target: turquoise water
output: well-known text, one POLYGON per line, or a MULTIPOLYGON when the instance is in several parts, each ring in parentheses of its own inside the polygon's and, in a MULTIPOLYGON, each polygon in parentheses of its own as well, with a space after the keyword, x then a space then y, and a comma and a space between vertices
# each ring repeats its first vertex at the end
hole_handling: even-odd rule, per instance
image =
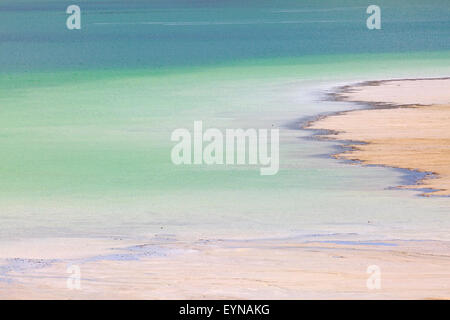
POLYGON ((230 1, 78 1, 82 11, 82 31, 68 31, 65 27, 65 9, 70 1, 3 1, 0 5, 0 221, 0 238, 68 236, 122 236, 143 237, 159 233, 199 237, 259 237, 331 233, 353 233, 364 239, 417 238, 447 239, 449 198, 418 198, 417 192, 386 189, 401 184, 406 173, 394 169, 354 166, 331 159, 328 155, 336 150, 336 144, 309 139, 312 133, 296 129, 302 120, 323 113, 356 108, 347 104, 322 101, 325 93, 342 84, 370 79, 405 77, 449 76, 450 63, 448 4, 443 1, 431 1, 424 5, 417 1, 381 2, 383 30, 370 32, 365 26, 365 2, 345 1, 338 6, 332 2, 262 1, 245 3, 230 1), (192 129, 194 120, 202 120, 205 127, 226 128, 280 128, 280 172, 275 176, 259 176, 259 167, 201 166, 174 166, 170 159, 170 132, 181 127, 192 129))
POLYGON ((369 31, 366 27, 368 2, 359 0, 331 1, 264 0, 236 1, 128 0, 119 1, 103 0, 80 0, 75 3, 81 7, 82 19, 82 31, 70 31, 66 29, 66 8, 75 2, 63 0, 3 0, 0 4, 0 70, 13 72, 20 71, 74 69, 131 68, 212 65, 219 63, 268 58, 298 57, 308 55, 329 55, 355 53, 405 53, 449 50, 450 10, 448 0, 421 1, 417 0, 377 1, 382 10, 382 31, 369 31))

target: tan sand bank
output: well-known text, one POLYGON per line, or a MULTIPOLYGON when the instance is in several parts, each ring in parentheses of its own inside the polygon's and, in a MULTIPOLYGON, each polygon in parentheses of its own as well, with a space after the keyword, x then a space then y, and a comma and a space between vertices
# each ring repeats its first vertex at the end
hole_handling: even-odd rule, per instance
POLYGON ((345 87, 337 96, 340 100, 366 102, 374 105, 390 107, 345 112, 323 118, 308 125, 308 129, 323 129, 332 131, 322 137, 327 139, 359 141, 367 144, 345 143, 353 150, 335 155, 335 157, 344 159, 359 160, 365 164, 382 165, 434 173, 434 175, 421 180, 417 185, 401 186, 405 188, 428 188, 435 190, 427 194, 437 195, 450 195, 450 79, 421 79, 419 80, 399 80, 371 82, 351 87, 345 87))
MULTIPOLYGON (((135 259, 116 259, 110 255, 87 258, 76 263, 80 271, 80 287, 70 289, 66 284, 71 274, 67 272, 68 261, 56 261, 44 267, 25 270, 12 270, 6 274, 8 281, 0 281, 0 299, 149 299, 322 299, 326 298, 341 299, 408 299, 412 298, 429 299, 444 299, 450 297, 450 270, 449 243, 433 241, 421 242, 402 242, 382 244, 355 243, 345 244, 326 242, 301 242, 281 240, 243 241, 211 241, 205 242, 161 244, 148 244, 137 246, 151 251, 153 247, 159 252, 168 251, 168 255, 145 255, 135 259), (373 286, 373 275, 380 278, 379 286, 373 286), (380 271, 378 275, 367 273, 367 269, 380 271)), ((112 251, 126 257, 130 250, 112 251)))
POLYGON ((341 91, 336 94, 341 100, 384 104, 397 105, 420 105, 443 104, 448 104, 450 96, 449 90, 450 78, 434 78, 432 79, 415 79, 395 80, 373 81, 365 82, 356 85, 343 87, 341 91))

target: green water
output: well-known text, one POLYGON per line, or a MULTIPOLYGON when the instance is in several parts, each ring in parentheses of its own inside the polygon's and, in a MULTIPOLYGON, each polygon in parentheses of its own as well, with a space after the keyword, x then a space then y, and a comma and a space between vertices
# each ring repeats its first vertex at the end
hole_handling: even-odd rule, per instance
POLYGON ((425 6, 410 1, 387 5, 383 30, 376 34, 365 30, 364 4, 348 0, 338 9, 330 3, 253 2, 245 6, 237 3, 128 2, 80 1, 87 9, 82 31, 64 30, 66 4, 60 1, 7 1, 1 3, 0 84, 0 237, 5 238, 36 236, 145 236, 163 232, 177 235, 245 237, 278 236, 318 233, 355 233, 364 238, 447 238, 449 198, 427 199, 415 196, 416 192, 385 189, 401 184, 405 172, 384 168, 353 166, 328 158, 336 144, 305 139, 312 134, 286 126, 302 118, 355 107, 347 104, 320 101, 324 93, 341 84, 371 79, 444 76, 450 72, 448 5, 437 0, 425 6), (276 176, 259 176, 259 167, 215 166, 173 166, 170 157, 172 130, 184 127, 192 130, 194 120, 202 120, 205 127, 226 128, 281 128, 280 171, 276 176), (141 24, 152 20, 159 24, 141 24))

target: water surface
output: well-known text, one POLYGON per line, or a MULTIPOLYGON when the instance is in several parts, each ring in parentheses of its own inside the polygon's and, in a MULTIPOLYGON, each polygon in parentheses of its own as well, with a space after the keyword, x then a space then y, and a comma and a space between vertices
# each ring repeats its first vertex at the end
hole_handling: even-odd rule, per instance
POLYGON ((298 130, 298 124, 319 114, 357 108, 349 104, 323 101, 325 94, 339 85, 371 79, 448 76, 450 63, 448 4, 444 1, 414 1, 378 2, 383 11, 383 30, 370 32, 365 25, 365 3, 358 1, 331 2, 267 1, 242 2, 232 1, 89 1, 77 2, 83 10, 82 31, 68 31, 65 27, 67 1, 3 1, 0 5, 0 220, 0 237, 5 239, 30 237, 123 235, 136 238, 161 233, 198 237, 255 237, 339 233, 350 233, 361 239, 390 239, 394 238, 447 239, 449 198, 419 198, 416 192, 387 189, 402 183, 406 172, 387 168, 353 166, 329 158, 338 145, 310 139, 312 132, 298 130), (194 120, 202 120, 205 127, 228 128, 281 128, 280 171, 276 176, 259 176, 259 167, 199 166, 175 167, 170 160, 170 132, 181 127, 192 129, 194 120))

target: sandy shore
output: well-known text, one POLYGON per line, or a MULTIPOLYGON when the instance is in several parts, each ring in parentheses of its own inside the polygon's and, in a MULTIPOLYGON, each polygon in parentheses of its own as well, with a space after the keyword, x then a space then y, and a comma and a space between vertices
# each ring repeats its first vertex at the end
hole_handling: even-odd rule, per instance
MULTIPOLYGON (((327 237, 241 240, 213 239, 180 239, 172 235, 161 235, 145 240, 114 238, 44 238, 0 242, 0 299, 450 299, 450 243, 446 241, 418 240, 386 240, 360 241, 356 235, 336 236, 331 234, 327 237), (380 288, 369 288, 366 283, 371 275, 367 271, 372 265, 380 271, 380 288), (72 267, 80 268, 80 288, 71 288, 67 285, 74 275, 72 267)), ((348 143, 354 150, 336 156, 347 159, 358 159, 365 163, 413 169, 437 174, 432 178, 421 180, 419 184, 402 187, 432 189, 432 194, 449 195, 449 157, 450 145, 449 80, 435 80, 408 80, 372 82, 345 88, 336 97, 342 100, 363 102, 371 105, 370 109, 346 112, 324 118, 310 124, 309 128, 332 130, 325 137, 331 139, 361 141, 367 144, 348 143)))
MULTIPOLYGON (((2 260, 2 280, 0 284, 0 299, 219 299, 414 299, 440 299, 450 297, 450 258, 449 254, 450 244, 446 242, 428 241, 347 242, 318 239, 314 241, 301 241, 294 239, 264 240, 215 240, 190 242, 168 241, 153 241, 133 245, 128 241, 110 242, 117 248, 95 253, 98 240, 90 239, 77 239, 56 241, 51 239, 38 241, 34 246, 53 250, 34 251, 34 259, 2 260), (92 252, 80 260, 79 252, 71 258, 66 250, 66 257, 63 261, 56 255, 77 243, 80 247, 93 243, 92 252), (80 273, 80 290, 67 288, 67 281, 71 275, 67 268, 71 265, 79 266, 80 273), (367 272, 368 266, 376 266, 380 272, 380 288, 368 288, 367 281, 370 276, 367 272)), ((15 256, 21 255, 17 250, 15 256)))
POLYGON ((413 185, 399 186, 403 188, 422 189, 426 195, 433 195, 450 196, 450 79, 421 79, 411 80, 402 80, 376 81, 345 87, 335 95, 338 100, 364 103, 371 105, 370 109, 345 112, 323 118, 309 124, 306 128, 328 130, 330 131, 321 138, 346 141, 345 146, 351 150, 340 153, 334 157, 351 160, 357 160, 369 165, 381 165, 414 170, 425 173, 433 173, 413 185))

